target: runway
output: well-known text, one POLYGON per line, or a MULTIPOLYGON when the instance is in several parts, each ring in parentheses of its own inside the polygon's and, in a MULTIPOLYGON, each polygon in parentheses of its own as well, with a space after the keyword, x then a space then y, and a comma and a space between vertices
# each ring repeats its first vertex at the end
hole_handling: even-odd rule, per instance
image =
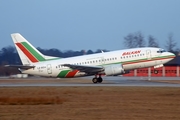
POLYGON ((1 78, 0 81, 0 87, 19 87, 34 86, 38 87, 47 86, 61 86, 59 87, 68 86, 133 86, 152 87, 180 87, 180 78, 178 77, 138 77, 123 77, 117 76, 115 77, 103 77, 104 80, 103 83, 101 83, 95 84, 91 82, 92 77, 74 78, 59 79, 45 78, 35 78, 19 79, 15 79, 1 78))

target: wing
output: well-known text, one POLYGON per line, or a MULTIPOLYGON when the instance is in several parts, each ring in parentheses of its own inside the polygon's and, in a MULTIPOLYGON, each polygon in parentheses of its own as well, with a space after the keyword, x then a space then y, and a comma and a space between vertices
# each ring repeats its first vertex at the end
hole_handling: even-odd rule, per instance
POLYGON ((13 67, 23 69, 30 69, 36 67, 34 66, 22 65, 5 65, 5 67, 13 67))
POLYGON ((67 64, 63 64, 63 66, 65 66, 75 70, 78 70, 82 72, 91 73, 96 73, 104 71, 104 68, 101 66, 91 66, 77 65, 67 64))

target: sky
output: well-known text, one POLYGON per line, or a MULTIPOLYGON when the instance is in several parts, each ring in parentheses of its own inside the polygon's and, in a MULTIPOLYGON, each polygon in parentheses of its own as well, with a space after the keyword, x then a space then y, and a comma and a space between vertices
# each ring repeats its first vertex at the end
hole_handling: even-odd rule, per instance
POLYGON ((171 33, 173 34, 173 38, 177 43, 177 48, 180 48, 180 0, 0 0, 0 49, 9 45, 14 46, 10 34, 15 33, 19 33, 23 35, 30 43, 36 47, 47 49, 56 48, 63 51, 68 50, 96 50, 98 49, 115 50, 127 48, 123 45, 124 37, 131 33, 141 32, 146 40, 149 35, 154 36, 157 40, 160 46, 160 47, 164 48, 169 34, 171 33))

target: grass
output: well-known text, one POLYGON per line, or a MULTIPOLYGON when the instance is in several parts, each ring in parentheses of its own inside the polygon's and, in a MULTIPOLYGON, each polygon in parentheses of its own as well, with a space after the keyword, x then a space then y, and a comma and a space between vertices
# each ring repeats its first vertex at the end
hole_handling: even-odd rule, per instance
POLYGON ((176 120, 180 120, 180 88, 160 87, 161 88, 155 87, 18 87, 13 87, 11 88, 0 88, 0 120, 25 120, 23 119, 30 120, 60 120, 94 120, 98 119, 103 120, 128 120, 145 120, 158 120, 160 119, 167 120, 171 119, 176 120))
POLYGON ((61 104, 67 100, 61 99, 57 96, 58 97, 49 97, 51 98, 47 97, 1 97, 0 100, 0 105, 39 105, 43 104, 41 105, 56 104, 61 104))

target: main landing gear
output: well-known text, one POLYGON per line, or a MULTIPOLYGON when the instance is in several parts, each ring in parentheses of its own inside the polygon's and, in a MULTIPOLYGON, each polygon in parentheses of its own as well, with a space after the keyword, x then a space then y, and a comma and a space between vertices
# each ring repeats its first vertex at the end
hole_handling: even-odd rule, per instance
POLYGON ((103 80, 100 74, 98 78, 97 75, 92 79, 93 84, 94 83, 101 83, 103 80))

